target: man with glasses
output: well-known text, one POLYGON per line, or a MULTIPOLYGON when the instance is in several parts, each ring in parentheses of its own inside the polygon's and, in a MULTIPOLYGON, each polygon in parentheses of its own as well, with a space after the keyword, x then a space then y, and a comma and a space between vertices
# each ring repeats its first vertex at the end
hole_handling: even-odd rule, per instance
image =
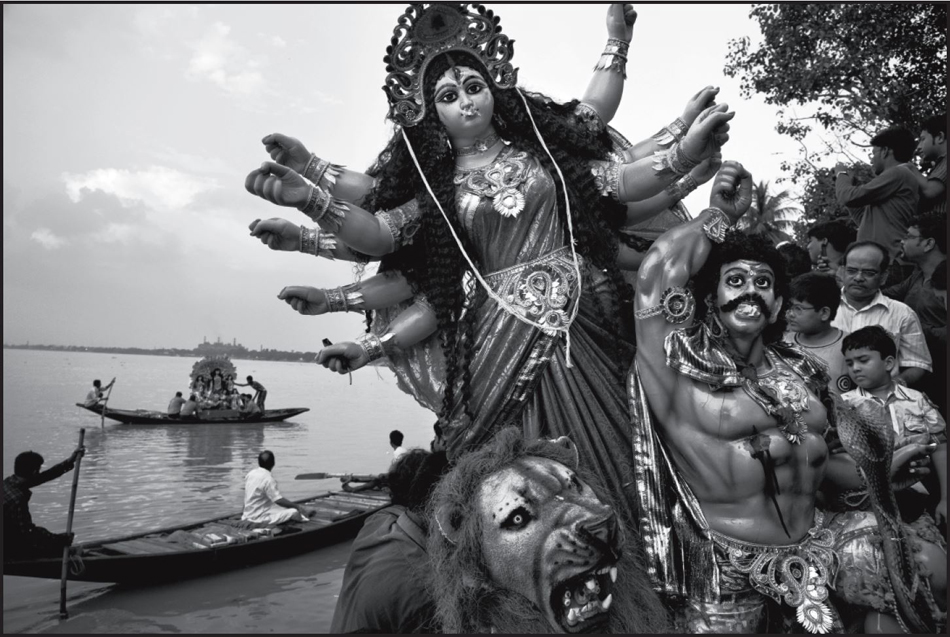
POLYGON ((908 305, 885 296, 881 291, 890 261, 888 251, 879 243, 868 241, 859 241, 849 247, 844 258, 844 285, 841 304, 832 325, 849 333, 870 325, 880 325, 891 334, 897 348, 897 364, 895 371, 899 381, 909 386, 917 385, 932 368, 932 360, 918 316, 908 305))
POLYGON ((946 271, 947 228, 945 214, 931 213, 914 218, 902 243, 903 258, 915 266, 909 278, 900 284, 882 290, 886 296, 905 303, 918 314, 928 346, 933 356, 934 373, 923 389, 938 406, 942 414, 946 415, 947 402, 946 381, 947 313, 945 303, 931 281, 939 269, 946 271))

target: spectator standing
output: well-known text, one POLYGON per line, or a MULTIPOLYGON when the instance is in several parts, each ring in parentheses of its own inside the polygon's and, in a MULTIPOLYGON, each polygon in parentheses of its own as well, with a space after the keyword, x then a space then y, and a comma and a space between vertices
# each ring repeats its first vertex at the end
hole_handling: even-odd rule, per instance
POLYGON ((864 326, 881 325, 894 339, 897 352, 897 364, 893 371, 905 384, 913 386, 920 382, 926 373, 932 371, 932 360, 917 314, 906 304, 892 299, 881 293, 881 287, 886 278, 889 257, 885 248, 876 242, 858 242, 849 247, 845 255, 844 279, 845 283, 840 306, 832 325, 850 334, 864 326))
POLYGON ((832 275, 814 272, 801 275, 791 281, 789 294, 790 302, 786 315, 788 329, 785 340, 793 343, 822 361, 828 368, 830 378, 829 389, 839 395, 854 388, 842 354, 841 345, 846 333, 832 325, 841 301, 840 289, 832 275))
POLYGON ((933 358, 933 373, 921 388, 935 401, 946 418, 947 403, 946 380, 947 316, 945 299, 935 287, 933 281, 938 272, 945 277, 947 234, 946 215, 931 213, 914 218, 902 243, 903 258, 914 265, 914 269, 908 278, 900 284, 883 289, 883 293, 887 296, 907 304, 918 314, 929 350, 933 358))
POLYGON ((855 185, 848 167, 842 163, 837 164, 835 188, 838 203, 851 209, 851 217, 858 226, 857 241, 873 241, 885 247, 891 260, 896 257, 910 220, 916 214, 919 197, 919 187, 915 170, 909 166, 916 147, 916 139, 911 131, 901 127, 892 127, 881 132, 872 138, 871 166, 876 176, 868 184, 855 185))
POLYGON ((946 130, 947 126, 946 113, 929 117, 924 123, 918 141, 917 152, 924 162, 933 165, 925 177, 917 173, 920 194, 919 209, 921 213, 936 213, 946 215, 947 209, 947 191, 946 187, 947 171, 947 149, 946 130))
POLYGON ((807 249, 814 270, 823 273, 833 274, 841 287, 844 283, 843 277, 840 271, 840 267, 843 263, 844 254, 850 244, 856 240, 856 230, 841 219, 814 224, 806 232, 808 239, 807 249))
POLYGON ((253 399, 257 404, 262 413, 265 409, 265 400, 268 392, 262 384, 254 380, 252 376, 248 375, 246 378, 247 382, 243 384, 234 382, 234 384, 238 386, 249 386, 255 390, 255 393, 253 399))

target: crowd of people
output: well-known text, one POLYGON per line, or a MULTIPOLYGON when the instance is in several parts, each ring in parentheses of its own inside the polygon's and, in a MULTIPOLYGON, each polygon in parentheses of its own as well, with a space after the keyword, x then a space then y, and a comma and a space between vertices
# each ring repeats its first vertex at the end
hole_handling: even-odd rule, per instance
MULTIPOLYGON (((366 174, 318 158, 295 138, 275 133, 262 139, 271 160, 246 176, 246 190, 276 205, 299 209, 315 226, 277 218, 253 221, 250 233, 272 249, 379 265, 376 275, 335 288, 287 287, 278 296, 301 315, 364 312, 368 329, 355 340, 324 346, 315 362, 342 375, 372 364, 389 366, 402 389, 439 416, 430 450, 405 449, 400 431, 389 435, 395 458, 386 478, 395 506, 370 518, 353 546, 332 628, 350 632, 509 631, 528 624, 499 624, 497 608, 537 607, 548 630, 618 628, 611 616, 610 581, 639 581, 638 604, 650 618, 619 629, 688 632, 941 632, 946 620, 946 115, 923 121, 918 134, 892 126, 871 139, 873 180, 857 184, 848 165, 837 165, 835 189, 842 217, 806 228, 807 246, 775 246, 767 237, 734 228, 753 203, 750 168, 724 158, 733 113, 711 85, 697 92, 673 121, 635 144, 608 125, 621 103, 636 13, 630 5, 611 5, 606 18, 608 40, 581 99, 563 104, 519 87, 512 46, 493 13, 452 3, 406 8, 387 50, 385 90, 396 132, 366 174), (552 584, 550 599, 525 600, 521 592, 543 584, 524 580, 552 566, 519 567, 536 535, 546 532, 609 552, 611 561, 552 584), (597 512, 596 522, 568 532, 536 510, 569 499, 597 512), (709 206, 692 216, 681 203, 686 194, 710 182, 709 206), (490 543, 458 539, 463 518, 472 511, 490 543), (475 545, 489 555, 472 578, 451 568, 472 556, 475 545), (439 598, 450 588, 466 599, 466 613, 439 598), (569 452, 536 445, 538 439, 569 441, 569 452), (627 536, 624 561, 610 548, 627 536), (923 174, 914 163, 915 150, 928 167, 923 174), (462 485, 465 471, 484 481, 462 485), (578 475, 592 475, 595 496, 578 475)), ((247 480, 246 516, 276 523, 301 522, 307 513, 282 498, 271 475, 274 455, 265 451, 247 480)), ((254 404, 262 410, 266 390, 250 376, 244 386, 218 371, 196 378, 189 401, 178 395, 169 410, 233 402, 239 386, 255 388, 254 404)))

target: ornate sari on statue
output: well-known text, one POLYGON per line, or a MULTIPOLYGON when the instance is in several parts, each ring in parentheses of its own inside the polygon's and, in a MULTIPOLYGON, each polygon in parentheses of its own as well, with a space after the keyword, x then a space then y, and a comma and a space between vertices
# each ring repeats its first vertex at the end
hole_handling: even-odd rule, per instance
MULTIPOLYGON (((618 305, 605 274, 580 260, 581 281, 574 267, 563 216, 557 210, 555 181, 534 157, 509 144, 488 167, 458 171, 455 179, 457 203, 461 222, 485 280, 503 303, 499 303, 472 280, 466 312, 476 312, 472 343, 470 411, 474 421, 463 414, 458 400, 444 430, 451 458, 482 443, 506 424, 519 425, 527 438, 569 436, 576 444, 583 464, 601 475, 623 508, 629 506, 633 477, 628 411, 623 374, 633 360, 634 344, 619 330, 618 305), (554 329, 542 329, 530 323, 539 323, 554 329)), ((437 334, 414 347, 388 357, 402 388, 424 406, 438 413, 442 402, 445 368, 437 334)), ((377 311, 371 330, 380 335, 385 333, 389 323, 407 304, 377 311)), ((393 236, 412 235, 413 214, 388 214, 387 223, 394 223, 393 236)))

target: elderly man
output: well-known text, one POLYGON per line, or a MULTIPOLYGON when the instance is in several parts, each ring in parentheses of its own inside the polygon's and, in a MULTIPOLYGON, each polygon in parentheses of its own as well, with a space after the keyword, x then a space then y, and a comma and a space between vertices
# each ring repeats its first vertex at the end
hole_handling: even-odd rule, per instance
MULTIPOLYGON (((817 360, 780 340, 782 308, 788 284, 779 252, 765 239, 726 231, 751 205, 752 179, 742 166, 728 161, 716 178, 710 207, 692 221, 671 230, 654 242, 640 269, 635 305, 638 349, 630 382, 641 533, 656 587, 683 605, 677 608, 679 629, 688 632, 763 632, 774 619, 784 620, 786 632, 796 632, 793 621, 812 633, 844 629, 838 610, 826 602, 830 592, 856 607, 871 608, 864 629, 894 630, 897 615, 907 621, 895 600, 881 548, 871 540, 879 530, 876 516, 866 511, 825 512, 816 505, 820 485, 828 481, 842 491, 861 488, 854 462, 847 453, 829 454, 828 437, 834 442, 825 405, 827 375, 817 360), (686 287, 693 276, 699 308, 686 287)), ((933 573, 945 573, 945 554, 935 545, 914 539, 917 555, 933 573)))
POLYGON ((312 512, 284 498, 280 493, 271 472, 275 464, 275 457, 271 451, 265 450, 260 453, 258 459, 259 467, 252 470, 247 474, 245 481, 245 501, 242 520, 266 524, 280 524, 290 521, 308 521, 306 515, 312 515, 312 512))
POLYGON ((849 333, 869 325, 881 325, 894 338, 898 353, 894 374, 906 385, 913 386, 923 381, 926 372, 932 371, 932 360, 918 315, 906 304, 887 297, 880 290, 887 278, 889 256, 884 247, 874 242, 860 241, 849 247, 845 255, 843 273, 845 282, 840 306, 832 325, 849 333))

